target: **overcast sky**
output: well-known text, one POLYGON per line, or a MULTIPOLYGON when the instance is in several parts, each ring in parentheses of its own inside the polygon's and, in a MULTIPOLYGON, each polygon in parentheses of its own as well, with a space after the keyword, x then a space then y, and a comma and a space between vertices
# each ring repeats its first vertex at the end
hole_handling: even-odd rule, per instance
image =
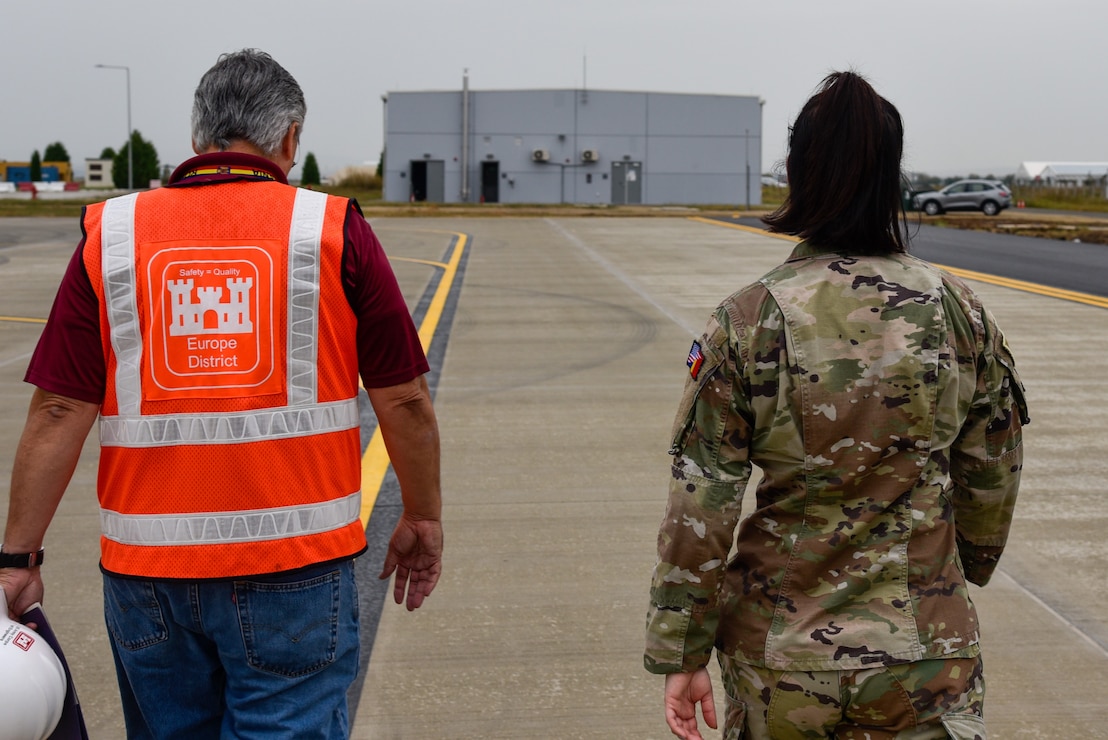
POLYGON ((176 165, 191 155, 189 117, 195 84, 221 53, 252 46, 269 52, 299 80, 309 104, 301 150, 314 152, 325 177, 341 168, 377 160, 382 146, 382 94, 396 90, 458 90, 468 67, 471 89, 579 88, 759 96, 764 99, 763 170, 768 170, 785 156, 787 128, 816 85, 829 71, 853 67, 900 109, 906 125, 906 169, 941 174, 1012 174, 1023 160, 1108 161, 1108 4, 1100 0, 760 0, 757 4, 740 0, 468 0, 317 0, 191 0, 187 2, 120 0, 0 0, 0 160, 28 161, 32 151, 61 140, 78 168, 106 147, 119 148, 127 139, 126 72, 94 67, 98 64, 130 66, 133 126, 155 145, 162 163, 176 165))

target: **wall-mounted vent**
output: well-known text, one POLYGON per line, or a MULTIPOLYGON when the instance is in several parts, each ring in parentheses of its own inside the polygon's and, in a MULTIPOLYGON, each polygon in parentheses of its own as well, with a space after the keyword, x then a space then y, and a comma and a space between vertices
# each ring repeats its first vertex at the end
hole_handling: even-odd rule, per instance
POLYGON ((594 162, 598 161, 599 157, 599 152, 595 149, 586 149, 582 151, 581 156, 582 161, 587 162, 594 162))
POLYGON ((549 161, 550 157, 549 150, 540 148, 538 149, 534 149, 532 153, 532 160, 536 162, 544 162, 549 161))

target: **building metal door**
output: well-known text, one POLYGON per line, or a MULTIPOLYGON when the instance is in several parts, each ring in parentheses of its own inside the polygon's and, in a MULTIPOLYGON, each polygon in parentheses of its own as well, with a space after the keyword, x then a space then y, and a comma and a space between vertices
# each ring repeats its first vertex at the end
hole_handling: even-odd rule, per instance
POLYGON ((415 202, 421 202, 427 200, 427 165, 425 160, 410 160, 410 201, 415 202))
POLYGON ((499 162, 495 161, 481 161, 481 191, 480 198, 482 203, 499 203, 499 162))
POLYGON ((443 160, 432 160, 427 162, 427 201, 430 202, 440 203, 445 202, 445 165, 443 160))
POLYGON ((629 161, 613 161, 611 170, 612 190, 612 198, 611 202, 613 205, 642 204, 642 163, 629 161))
POLYGON ((445 202, 444 162, 440 160, 410 160, 410 179, 411 185, 410 200, 416 202, 445 202))

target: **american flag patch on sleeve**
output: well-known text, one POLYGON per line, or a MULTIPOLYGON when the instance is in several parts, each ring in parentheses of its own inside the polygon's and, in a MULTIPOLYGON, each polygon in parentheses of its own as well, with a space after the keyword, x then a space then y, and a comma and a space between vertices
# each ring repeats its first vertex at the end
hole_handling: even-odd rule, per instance
POLYGON ((699 341, 694 341, 688 355, 687 364, 689 368, 691 377, 696 380, 704 360, 699 341))

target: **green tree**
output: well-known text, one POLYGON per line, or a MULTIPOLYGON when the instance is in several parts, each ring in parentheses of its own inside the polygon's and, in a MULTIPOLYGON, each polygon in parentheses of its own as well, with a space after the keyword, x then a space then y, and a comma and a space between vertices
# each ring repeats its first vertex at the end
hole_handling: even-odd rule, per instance
POLYGON ((42 180, 42 162, 39 151, 35 149, 31 157, 30 164, 30 180, 33 182, 38 182, 42 180))
POLYGON ((116 153, 114 149, 110 147, 106 147, 101 151, 99 158, 102 159, 110 159, 114 160, 116 153))
POLYGON ((383 148, 377 165, 376 174, 379 177, 383 177, 384 173, 385 161, 385 151, 383 148))
POLYGON ((308 151, 304 162, 300 181, 300 185, 305 187, 312 186, 319 186, 321 182, 319 167, 314 153, 308 151))
POLYGON ((113 182, 116 188, 128 188, 128 169, 129 161, 128 154, 132 147, 134 151, 133 162, 134 171, 133 178, 134 186, 140 188, 145 187, 151 180, 158 179, 160 172, 157 152, 152 143, 143 139, 139 131, 132 131, 131 140, 113 157, 113 182))
POLYGON ((60 141, 48 144, 44 151, 43 160, 49 162, 70 162, 70 157, 64 145, 60 141))

